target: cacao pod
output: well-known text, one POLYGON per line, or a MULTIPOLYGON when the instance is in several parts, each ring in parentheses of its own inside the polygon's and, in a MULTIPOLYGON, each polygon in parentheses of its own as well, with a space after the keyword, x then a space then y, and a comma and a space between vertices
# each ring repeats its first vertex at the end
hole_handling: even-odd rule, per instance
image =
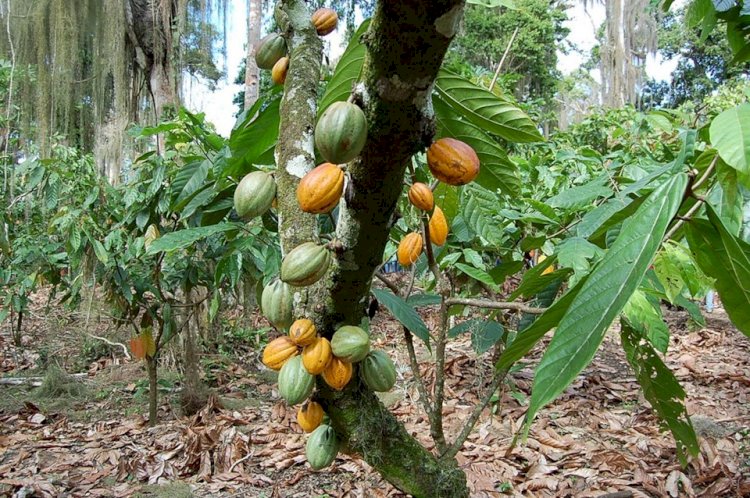
POLYGON ((262 361, 267 367, 273 370, 280 370, 286 361, 298 353, 297 347, 289 337, 285 336, 281 336, 268 343, 263 352, 262 361))
POLYGON ((311 20, 316 29, 318 35, 324 37, 336 29, 338 21, 337 13, 333 10, 328 8, 320 8, 313 13, 311 20))
MULTIPOLYGON (((542 271, 541 275, 546 275, 554 272, 555 271, 555 267, 554 265, 550 265, 542 271)), ((545 259, 546 261, 546 255, 542 254, 540 254, 537 260, 537 264, 542 263, 545 259)))
POLYGON ((407 267, 417 261, 422 251, 422 237, 418 232, 413 232, 406 235, 399 244, 397 252, 397 257, 400 265, 407 267))
POLYGON ((479 173, 480 163, 477 154, 467 143, 451 138, 442 138, 433 143, 427 150, 427 160, 429 169, 438 180, 451 185, 464 185, 474 180, 479 173))
POLYGON ((277 279, 265 286, 261 296, 261 309, 265 317, 270 321, 272 325, 278 329, 284 329, 290 326, 293 321, 293 296, 289 285, 277 279))
POLYGON ((316 338, 316 328, 311 320, 302 318, 295 321, 290 327, 289 336, 296 345, 304 347, 313 343, 316 338))
POLYGON ((315 375, 321 374, 329 364, 333 356, 332 355, 331 345, 327 338, 319 337, 314 342, 303 349, 302 358, 303 364, 305 368, 310 374, 315 375))
POLYGON ((313 390, 315 382, 315 377, 307 372, 302 363, 302 358, 298 355, 288 360, 282 367, 278 377, 278 383, 279 393, 289 405, 295 405, 300 403, 309 397, 313 390))
POLYGON ((274 65, 271 71, 272 82, 278 85, 283 85, 285 82, 288 70, 289 64, 289 58, 285 56, 279 59, 274 65))
POLYGON ((388 354, 381 350, 375 350, 370 352, 362 362, 359 370, 360 376, 368 387, 374 391, 381 392, 387 392, 394 386, 396 378, 396 373, 395 366, 388 354))
POLYGON ((416 207, 425 211, 431 211, 434 206, 434 198, 433 193, 429 186, 420 182, 415 182, 409 190, 408 197, 411 203, 416 207))
POLYGON ((262 215, 270 209, 276 194, 276 185, 272 176, 262 171, 255 171, 245 175, 236 188, 234 194, 234 207, 240 217, 248 220, 262 215))
POLYGON ((262 69, 271 70, 279 59, 286 55, 287 51, 287 47, 285 39, 277 33, 271 33, 260 40, 255 47, 255 58, 257 66, 262 69))
POLYGON ((300 287, 311 285, 319 280, 326 272, 329 266, 331 258, 330 252, 326 247, 318 245, 312 242, 306 242, 296 247, 287 254, 283 259, 280 272, 281 276, 281 280, 291 285, 300 287))
POLYGON ((370 347, 370 342, 368 333, 356 326, 341 326, 334 334, 331 340, 331 347, 334 355, 343 361, 352 363, 361 361, 369 353, 370 347))
POLYGON ((329 364, 322 373, 323 380, 333 389, 340 391, 348 384, 352 377, 353 373, 353 365, 334 356, 331 360, 329 364))
POLYGON ((335 102, 326 109, 318 121, 314 132, 315 144, 323 158, 328 162, 336 164, 342 164, 348 162, 357 157, 364 147, 367 137, 367 123, 364 113, 357 105, 346 102, 335 102))
POLYGON ((324 412, 320 404, 314 401, 308 401, 299 408, 297 414, 297 419, 298 423, 305 433, 309 433, 313 431, 322 424, 324 412))
POLYGON ((430 218, 428 226, 429 226, 429 234, 431 242, 436 245, 440 246, 444 245, 447 239, 448 231, 448 226, 447 221, 441 208, 436 205, 434 211, 430 218))
POLYGON ((308 462, 314 470, 318 470, 322 469, 330 465, 335 459, 338 452, 338 441, 334 429, 329 425, 321 425, 311 433, 306 444, 305 452, 308 462))
POLYGON ((331 211, 335 207, 342 195, 344 186, 344 173, 337 165, 330 163, 323 163, 312 170, 303 177, 298 186, 296 193, 299 204, 302 210, 309 213, 326 213, 331 211))

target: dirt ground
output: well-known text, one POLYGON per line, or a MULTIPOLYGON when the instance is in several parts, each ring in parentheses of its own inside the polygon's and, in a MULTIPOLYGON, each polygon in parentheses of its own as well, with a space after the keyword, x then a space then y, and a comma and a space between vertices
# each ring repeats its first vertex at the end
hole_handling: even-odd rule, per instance
MULTIPOLYGON (((168 358, 164 366, 159 425, 150 429, 146 422, 145 370, 140 362, 125 359, 122 348, 108 346, 90 335, 116 337, 108 322, 37 305, 29 319, 23 348, 13 348, 6 323, 0 335, 0 374, 4 377, 42 376, 43 367, 58 364, 68 371, 85 373, 73 379, 50 367, 43 385, 0 385, 0 496, 82 496, 351 497, 402 496, 358 457, 340 455, 330 469, 312 471, 304 460, 304 437, 295 421, 295 411, 280 403, 273 375, 260 364, 258 351, 235 338, 202 361, 205 378, 216 394, 202 411, 191 417, 180 417, 176 402, 180 385, 168 358)), ((677 460, 671 435, 663 432, 638 389, 633 373, 625 360, 616 330, 611 330, 594 361, 554 404, 541 411, 525 443, 510 446, 526 409, 535 361, 541 356, 542 346, 508 380, 499 398, 485 412, 457 459, 466 473, 473 496, 647 497, 750 496, 750 341, 736 331, 720 309, 707 316, 707 327, 697 327, 683 311, 666 311, 672 334, 667 360, 688 394, 687 407, 700 438, 701 453, 683 469, 677 460)), ((430 447, 429 431, 401 342, 400 326, 383 310, 373 319, 374 346, 387 350, 398 366, 397 386, 381 398, 419 440, 430 447)), ((481 393, 491 367, 491 352, 477 358, 466 336, 448 344, 446 434, 455 435, 481 393)), ((426 349, 417 351, 428 383, 434 376, 426 349)), ((434 310, 421 313, 428 324, 435 321, 434 310)))

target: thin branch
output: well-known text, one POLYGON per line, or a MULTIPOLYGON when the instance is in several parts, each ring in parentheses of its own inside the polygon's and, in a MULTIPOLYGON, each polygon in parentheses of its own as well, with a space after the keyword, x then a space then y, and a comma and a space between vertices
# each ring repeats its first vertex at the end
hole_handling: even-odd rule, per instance
POLYGON ((404 326, 403 328, 406 345, 410 362, 410 367, 417 385, 417 390, 420 396, 421 401, 430 422, 431 430, 433 426, 433 417, 434 411, 423 379, 420 373, 419 366, 417 359, 413 341, 413 336, 410 330, 404 326))
POLYGON ((132 358, 128 351, 128 349, 126 345, 118 342, 114 342, 107 339, 103 337, 98 336, 88 333, 85 334, 90 337, 101 341, 111 346, 119 347, 123 349, 123 353, 128 360, 131 360, 132 358))
POLYGON ((398 295, 400 292, 400 288, 393 282, 380 272, 376 272, 375 277, 387 286, 394 294, 398 295))
POLYGON ((440 318, 441 316, 440 326, 436 340, 436 361, 435 384, 435 391, 433 409, 434 423, 434 427, 431 427, 431 433, 439 454, 443 454, 449 449, 444 434, 442 408, 443 408, 445 379, 445 353, 447 338, 448 316, 448 307, 446 304, 447 298, 442 295, 441 300, 440 318))
MULTIPOLYGON (((693 215, 697 212, 705 201, 705 198, 700 196, 695 196, 697 202, 682 216, 678 220, 666 234, 661 242, 665 242, 671 238, 679 229, 683 225, 685 221, 689 221, 693 215)), ((693 192, 701 186, 709 177, 715 168, 719 158, 718 153, 712 161, 702 176, 691 186, 690 190, 693 192)))
POLYGON ((524 303, 514 302, 505 302, 480 299, 462 298, 450 298, 445 301, 446 306, 459 305, 471 306, 481 308, 494 309, 513 310, 531 314, 541 314, 545 312, 547 308, 532 307, 524 303))
POLYGON ((518 33, 519 27, 516 27, 503 54, 495 72, 493 78, 489 87, 489 91, 493 91, 492 90, 499 76, 502 67, 508 54, 515 39, 518 33))

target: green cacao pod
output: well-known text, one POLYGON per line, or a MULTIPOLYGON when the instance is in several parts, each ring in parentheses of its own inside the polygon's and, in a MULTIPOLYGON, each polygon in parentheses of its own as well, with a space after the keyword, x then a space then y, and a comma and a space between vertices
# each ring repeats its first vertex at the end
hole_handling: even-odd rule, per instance
POLYGON ((234 194, 234 207, 240 217, 246 219, 251 219, 264 214, 270 209, 276 194, 276 185, 272 176, 262 171, 255 171, 245 175, 236 188, 234 194))
POLYGON ((361 377, 367 386, 374 391, 381 392, 387 392, 394 386, 396 378, 396 373, 395 366, 388 354, 381 350, 372 350, 361 363, 359 371, 361 377))
POLYGON ((361 361, 366 357, 370 350, 370 346, 369 335, 361 328, 354 326, 343 326, 336 331, 333 336, 331 342, 332 351, 335 356, 346 362, 353 363, 361 361))
POLYGON ((288 404, 295 405, 300 403, 308 398, 312 392, 315 382, 315 377, 306 371, 303 365, 301 356, 296 355, 285 362, 281 369, 278 379, 278 386, 280 394, 288 404))
POLYGON ((265 317, 278 329, 287 329, 293 322, 293 295, 289 285, 277 279, 265 286, 261 296, 261 309, 265 317))
POLYGON ((262 69, 270 70, 279 59, 286 55, 287 47, 285 39, 277 33, 271 33, 260 40, 255 47, 255 58, 257 66, 262 69))
POLYGON ((287 254, 282 261, 281 270, 281 280, 291 285, 300 287, 311 285, 319 280, 326 272, 329 266, 331 258, 330 252, 326 247, 318 245, 312 242, 306 242, 296 247, 287 254))
POLYGON ((364 147, 367 137, 367 123, 364 113, 357 105, 346 102, 335 102, 326 109, 318 121, 314 134, 316 147, 327 162, 338 164, 346 163, 357 157, 364 147))
POLYGON ((311 433, 306 444, 306 458, 313 469, 318 470, 322 469, 330 465, 335 459, 338 452, 338 441, 334 429, 329 425, 325 424, 320 426, 311 433))

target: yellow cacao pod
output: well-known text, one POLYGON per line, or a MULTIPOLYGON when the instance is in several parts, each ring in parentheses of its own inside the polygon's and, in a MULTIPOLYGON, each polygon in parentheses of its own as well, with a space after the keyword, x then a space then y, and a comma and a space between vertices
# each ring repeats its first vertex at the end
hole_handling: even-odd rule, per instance
POLYGON ((279 85, 283 85, 285 82, 288 70, 289 64, 289 57, 286 56, 279 59, 274 65, 271 71, 272 80, 275 84, 279 85))
POLYGON ((337 26, 338 18, 337 14, 334 10, 327 8, 320 8, 313 13, 311 20, 316 29, 318 36, 325 36, 335 30, 337 26))
POLYGON ((297 347, 289 337, 285 336, 281 336, 268 343, 263 352, 262 362, 269 368, 275 370, 280 370, 281 368, 287 360, 295 356, 298 352, 297 347))
POLYGON ((353 367, 351 363, 347 363, 336 357, 332 357, 331 361, 322 373, 322 376, 325 382, 332 388, 339 391, 343 389, 348 384, 352 377, 353 373, 353 367))
POLYGON ((434 197, 432 191, 428 185, 420 182, 415 182, 408 191, 408 197, 411 203, 416 207, 425 211, 431 211, 434 206, 434 197))
POLYGON ((433 143, 428 149, 427 154, 428 166, 432 173, 438 180, 451 185, 464 185, 474 180, 479 173, 480 163, 477 154, 467 143, 451 138, 442 138, 433 143))
POLYGON ((448 232, 448 226, 447 221, 441 208, 436 205, 434 211, 430 218, 428 226, 429 226, 429 233, 431 242, 436 245, 441 246, 446 243, 448 232))
POLYGON ((421 235, 415 231, 406 235, 401 241, 398 247, 397 256, 399 263, 403 266, 409 266, 417 260, 421 254, 422 250, 422 244, 423 240, 421 235))
POLYGON ((313 343, 316 338, 316 329, 312 321, 308 319, 297 319, 290 327, 289 336, 296 345, 304 347, 313 343))
POLYGON ((308 401, 299 408, 297 414, 297 419, 298 423, 305 433, 309 433, 315 430, 323 422, 324 412, 322 406, 318 403, 314 401, 308 401))
POLYGON ((313 213, 317 214, 330 212, 336 205, 339 201, 342 195, 344 186, 344 173, 337 165, 330 163, 322 163, 304 176, 300 182, 296 191, 297 199, 302 210, 309 213, 313 213))
POLYGON ((302 357, 302 361, 305 368, 310 374, 315 375, 322 374, 333 358, 331 345, 327 338, 320 337, 315 339, 312 343, 303 349, 302 357))

